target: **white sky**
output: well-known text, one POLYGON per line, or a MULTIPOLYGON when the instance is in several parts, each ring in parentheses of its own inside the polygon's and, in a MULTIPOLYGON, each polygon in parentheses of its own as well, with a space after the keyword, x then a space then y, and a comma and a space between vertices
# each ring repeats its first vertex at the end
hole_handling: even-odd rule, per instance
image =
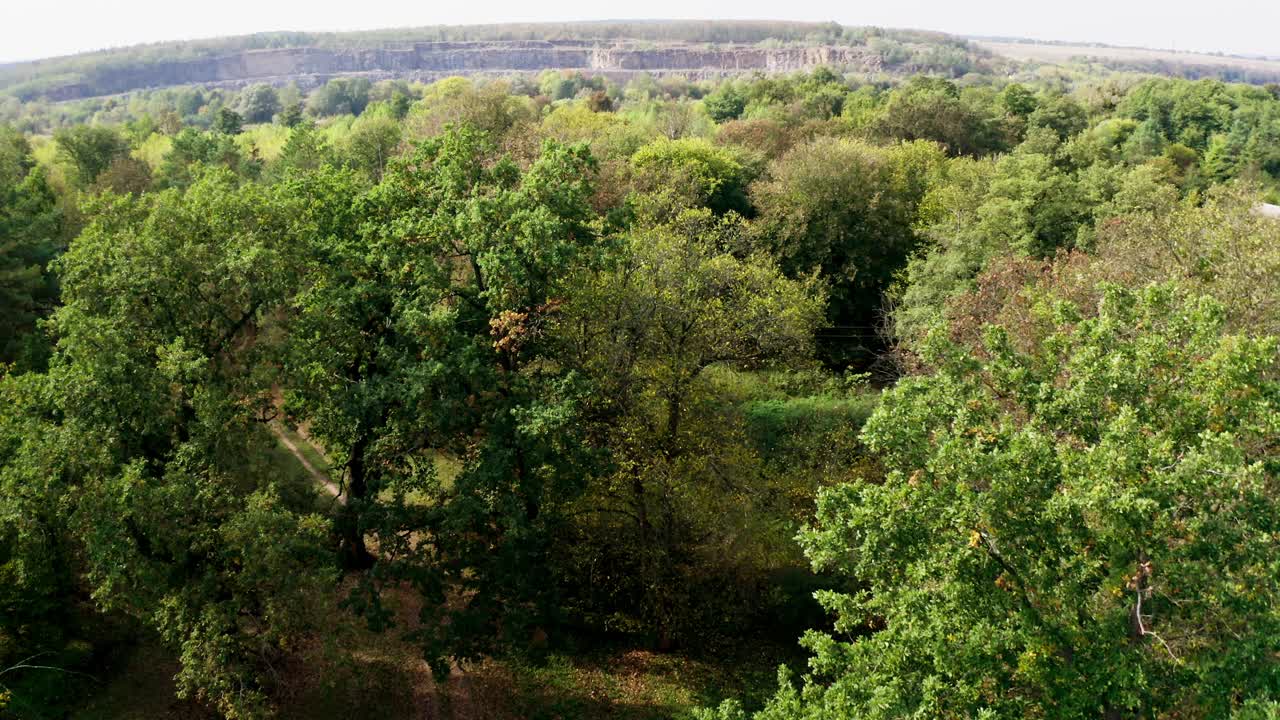
POLYGON ((272 30, 347 30, 444 24, 649 18, 833 20, 844 24, 931 29, 961 34, 1001 35, 1209 51, 1280 55, 1280 0, 731 0, 474 0, 197 0, 0 0, 0 62, 45 57, 138 43, 241 34, 272 30))

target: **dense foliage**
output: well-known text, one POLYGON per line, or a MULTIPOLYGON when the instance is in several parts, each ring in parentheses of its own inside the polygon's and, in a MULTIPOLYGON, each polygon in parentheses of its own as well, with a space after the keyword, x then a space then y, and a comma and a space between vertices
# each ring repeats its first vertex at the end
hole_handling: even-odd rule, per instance
MULTIPOLYGON (((368 660, 329 636, 346 620, 405 644, 441 678, 494 658, 532 668, 550 653, 608 641, 665 653, 708 652, 802 634, 812 659, 801 677, 787 670, 773 699, 700 711, 709 718, 1063 717, 1158 718, 1267 717, 1280 697, 1277 490, 1280 224, 1257 209, 1280 192, 1280 98, 1269 90, 1226 83, 1118 76, 1083 84, 977 76, 868 82, 825 70, 704 82, 639 76, 626 84, 561 72, 530 79, 415 83, 335 78, 311 93, 256 84, 238 92, 192 87, 150 91, 51 125, 44 109, 18 105, 19 128, 0 127, 0 717, 66 718, 95 688, 119 639, 160 643, 177 659, 176 692, 225 718, 268 718, 292 702, 296 668, 325 652, 352 667, 368 660)), ((818 26, 831 43, 891 40, 818 26)))
POLYGON ((784 690, 760 718, 930 717, 1224 717, 1244 698, 1269 696, 1277 686, 1275 471, 1277 341, 1227 333, 1222 305, 1181 292, 1175 285, 1153 285, 1136 291, 1108 286, 1096 306, 1081 308, 1047 293, 1036 307, 1036 328, 1020 344, 1002 326, 990 325, 976 349, 934 335, 924 353, 931 370, 890 390, 864 430, 864 441, 883 458, 888 473, 822 493, 814 525, 800 538, 815 566, 848 574, 865 584, 857 593, 823 593, 838 632, 871 625, 871 632, 851 642, 817 631, 804 639, 815 654, 804 691, 784 690))

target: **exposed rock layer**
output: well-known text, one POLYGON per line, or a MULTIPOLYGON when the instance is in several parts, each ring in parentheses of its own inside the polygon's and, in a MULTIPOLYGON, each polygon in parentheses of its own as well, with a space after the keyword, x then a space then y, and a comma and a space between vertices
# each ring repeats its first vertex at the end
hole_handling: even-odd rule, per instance
POLYGON ((521 73, 560 69, 615 76, 643 72, 661 75, 677 73, 698 77, 755 72, 769 73, 794 71, 824 65, 873 73, 881 68, 880 57, 864 48, 827 46, 778 47, 774 48, 751 45, 607 44, 579 41, 513 41, 509 42, 428 42, 387 48, 335 50, 312 48, 257 50, 223 56, 112 70, 92 84, 74 83, 50 89, 50 100, 67 100, 144 88, 189 84, 239 85, 254 82, 283 83, 298 79, 308 84, 336 76, 367 76, 377 80, 395 77, 428 80, 451 75, 521 73))

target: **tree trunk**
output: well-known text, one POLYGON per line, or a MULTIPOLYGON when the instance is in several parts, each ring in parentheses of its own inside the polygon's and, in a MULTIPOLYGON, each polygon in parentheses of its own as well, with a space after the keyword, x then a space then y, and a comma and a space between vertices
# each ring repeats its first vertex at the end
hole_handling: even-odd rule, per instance
POLYGON ((341 537, 341 548, 340 555, 344 568, 351 570, 361 570, 371 568, 375 559, 368 550, 360 524, 360 516, 367 493, 366 471, 364 453, 368 445, 368 438, 363 434, 353 446, 348 464, 349 480, 347 488, 347 501, 340 514, 339 521, 341 537))

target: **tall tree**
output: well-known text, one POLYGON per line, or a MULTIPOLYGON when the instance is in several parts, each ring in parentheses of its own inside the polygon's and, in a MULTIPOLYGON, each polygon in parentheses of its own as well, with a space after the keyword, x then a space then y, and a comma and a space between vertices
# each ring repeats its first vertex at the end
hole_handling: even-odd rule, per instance
POLYGON ((630 160, 636 194, 635 203, 643 214, 655 217, 659 220, 674 218, 682 209, 707 207, 719 213, 733 211, 743 215, 752 215, 746 193, 747 187, 759 170, 746 163, 736 148, 716 146, 700 138, 667 139, 660 138, 635 151, 630 160))
POLYGON ((353 165, 368 175, 372 182, 379 181, 388 164, 394 156, 401 142, 402 130, 399 122, 393 117, 389 105, 372 106, 352 123, 351 130, 346 139, 347 154, 353 165))
POLYGON ((37 320, 48 315, 57 297, 56 282, 48 266, 61 249, 62 214, 43 169, 36 167, 26 138, 11 129, 0 127, 0 364, 20 361, 23 368, 39 366, 47 344, 35 334, 37 320))
POLYGON ((696 597, 724 578, 709 557, 722 557, 740 527, 724 516, 746 524, 766 504, 772 488, 747 444, 733 401, 721 396, 708 376, 714 368, 753 370, 802 367, 811 357, 813 330, 821 323, 824 298, 816 278, 787 279, 769 253, 746 253, 746 225, 736 214, 721 218, 701 209, 685 211, 667 223, 630 232, 613 268, 585 279, 577 299, 565 307, 565 360, 589 378, 594 391, 583 403, 592 445, 607 450, 609 463, 575 507, 576 523, 556 560, 564 582, 573 588, 575 601, 595 613, 630 616, 665 650, 696 633, 712 607, 729 613, 718 597, 696 597))
POLYGON ((77 125, 72 127, 59 130, 54 134, 54 139, 58 146, 59 155, 70 163, 74 170, 76 181, 82 188, 92 184, 102 172, 108 168, 116 157, 128 151, 127 140, 114 128, 101 126, 77 125))
POLYGON ((889 391, 865 429, 865 440, 885 458, 888 476, 831 490, 821 496, 816 524, 800 538, 815 566, 847 573, 867 585, 862 593, 822 595, 842 635, 863 628, 859 639, 812 631, 804 642, 815 654, 803 693, 784 688, 762 718, 950 716, 991 717, 1226 717, 1246 699, 1271 697, 1280 682, 1280 629, 1274 609, 1280 590, 1272 546, 1280 525, 1276 508, 1277 340, 1224 333, 1222 306, 1164 284, 1132 290, 1109 286, 1096 309, 1046 301, 1034 319, 1039 331, 1016 343, 1003 327, 989 326, 981 349, 964 349, 935 334, 927 359, 934 369, 889 391))
MULTIPOLYGON (((794 278, 817 270, 832 285, 827 319, 845 335, 861 335, 861 341, 873 347, 883 294, 918 242, 914 227, 918 207, 944 157, 938 145, 926 142, 905 143, 883 148, 847 139, 821 138, 793 149, 770 166, 764 178, 752 186, 751 195, 759 214, 754 230, 759 243, 778 255, 784 270, 794 278)), ((866 358, 865 345, 826 348, 828 359, 839 364, 866 358)))
POLYGON ((590 203, 593 162, 585 149, 548 143, 527 171, 497 154, 485 134, 464 125, 420 145, 412 155, 394 161, 380 184, 358 203, 355 216, 363 219, 360 238, 336 236, 321 250, 321 278, 298 301, 300 331, 292 365, 299 378, 290 404, 344 464, 349 513, 344 530, 349 559, 370 563, 363 537, 370 532, 378 538, 376 577, 409 579, 427 596, 420 639, 434 668, 443 669, 449 656, 469 658, 527 642, 531 628, 550 621, 556 605, 545 579, 549 531, 558 521, 560 508, 579 492, 588 459, 574 420, 582 381, 558 363, 549 331, 582 269, 597 262, 600 254, 590 203), (445 483, 434 468, 440 454, 456 459, 461 470, 445 483), (430 500, 410 503, 410 494, 430 500))
POLYGON ((964 99, 959 88, 948 80, 917 75, 893 92, 873 126, 877 133, 893 139, 906 140, 929 140, 942 144, 951 155, 966 156, 978 155, 1001 149, 1002 141, 987 109, 971 104, 964 99))
MULTIPOLYGON (((254 185, 238 185, 230 172, 209 172, 185 191, 170 190, 137 198, 106 195, 95 202, 94 219, 59 263, 65 302, 51 320, 58 343, 51 363, 47 407, 36 409, 63 439, 65 459, 56 475, 71 496, 65 521, 98 605, 129 613, 149 624, 180 654, 183 666, 176 679, 181 694, 202 696, 231 718, 258 717, 268 710, 269 665, 306 626, 324 583, 332 580, 324 548, 327 521, 284 504, 267 461, 272 441, 262 422, 271 415, 272 334, 263 331, 296 281, 297 235, 306 225, 308 201, 254 185)), ((17 479, 32 470, 25 463, 48 460, 47 453, 23 453, 4 472, 17 479)))
POLYGON ((240 134, 242 130, 243 119, 240 114, 226 107, 222 107, 217 112, 212 127, 213 132, 225 135, 232 136, 240 134))
POLYGON ((281 105, 278 93, 275 88, 264 83, 257 83, 250 86, 241 91, 239 106, 241 115, 248 123, 263 123, 270 122, 275 115, 281 111, 281 105))

